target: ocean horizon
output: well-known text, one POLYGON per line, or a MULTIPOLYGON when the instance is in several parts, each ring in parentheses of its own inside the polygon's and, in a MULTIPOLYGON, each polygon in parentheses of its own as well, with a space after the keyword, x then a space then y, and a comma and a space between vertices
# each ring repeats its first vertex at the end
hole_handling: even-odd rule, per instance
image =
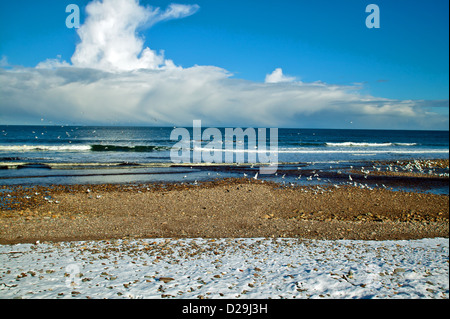
MULTIPOLYGON (((38 184, 60 183, 149 182, 149 181, 174 182, 209 180, 215 177, 242 177, 243 173, 230 172, 214 173, 198 166, 232 166, 266 164, 260 161, 249 162, 249 154, 259 150, 248 146, 248 137, 243 140, 233 138, 233 150, 223 149, 221 162, 197 161, 191 156, 191 161, 175 168, 171 155, 171 151, 179 141, 170 139, 174 127, 113 126, 19 125, 1 125, 0 130, 0 168, 0 184, 4 185, 25 183, 38 184), (233 163, 225 163, 226 152, 234 152, 233 163), (243 161, 236 161, 238 152, 244 152, 243 161), (194 172, 186 170, 191 162, 194 172)), ((364 162, 383 161, 449 159, 449 140, 447 131, 316 129, 299 129, 279 128, 277 139, 278 164, 283 168, 291 166, 296 169, 328 169, 333 166, 364 166, 364 162)), ((209 147, 210 139, 193 145, 192 139, 186 149, 192 152, 197 151, 208 152, 219 151, 209 147)), ((265 150, 269 151, 270 137, 267 133, 265 150)), ((193 128, 186 127, 193 139, 193 128)), ((221 133, 225 138, 225 128, 218 128, 221 133)), ((227 142, 224 138, 223 145, 227 142)))

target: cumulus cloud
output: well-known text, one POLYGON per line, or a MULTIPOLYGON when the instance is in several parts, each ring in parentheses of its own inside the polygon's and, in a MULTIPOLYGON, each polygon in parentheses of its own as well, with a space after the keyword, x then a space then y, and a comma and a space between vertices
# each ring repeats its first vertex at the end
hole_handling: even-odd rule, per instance
POLYGON ((59 57, 41 62, 34 68, 17 67, 0 69, 0 123, 21 124, 41 123, 41 118, 48 122, 66 124, 122 124, 191 126, 194 119, 201 119, 203 125, 216 126, 359 128, 415 128, 448 129, 448 117, 432 112, 436 105, 448 106, 448 101, 407 101, 379 98, 362 94, 360 85, 346 86, 328 84, 323 82, 305 83, 283 74, 281 67, 266 76, 265 83, 237 79, 225 69, 213 66, 176 67, 174 63, 144 45, 144 39, 138 35, 139 29, 149 27, 159 22, 186 17, 196 12, 199 7, 173 4, 166 9, 143 7, 135 0, 96 0, 87 6, 88 17, 79 30, 80 40, 70 64, 59 57))
POLYGON ((296 78, 294 77, 285 76, 281 68, 276 68, 271 74, 267 74, 265 79, 265 83, 274 83, 291 82, 296 80, 296 78))
POLYGON ((191 5, 171 4, 164 12, 157 8, 139 6, 138 0, 105 0, 101 1, 94 1, 87 5, 86 10, 88 16, 85 22, 77 31, 81 41, 77 46, 74 54, 71 59, 74 66, 86 68, 95 68, 112 71, 125 71, 139 69, 155 69, 174 66, 173 62, 165 59, 163 53, 159 53, 144 46, 144 39, 137 34, 138 28, 147 28, 159 22, 186 17, 193 14, 199 9, 199 5, 191 5))

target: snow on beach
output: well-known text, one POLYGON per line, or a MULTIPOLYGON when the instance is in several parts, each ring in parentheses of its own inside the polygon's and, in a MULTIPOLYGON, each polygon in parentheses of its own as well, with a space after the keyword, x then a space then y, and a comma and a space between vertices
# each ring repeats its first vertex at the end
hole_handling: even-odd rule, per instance
POLYGON ((5 245, 0 245, 0 298, 210 298, 246 299, 253 298, 449 298, 449 240, 445 238, 399 241, 312 240, 252 238, 234 239, 198 239, 154 239, 69 242, 5 245))

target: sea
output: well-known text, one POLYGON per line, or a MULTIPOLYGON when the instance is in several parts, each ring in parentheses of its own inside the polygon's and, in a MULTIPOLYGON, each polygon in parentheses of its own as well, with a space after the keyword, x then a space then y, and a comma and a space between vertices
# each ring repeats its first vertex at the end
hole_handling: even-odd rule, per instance
MULTIPOLYGON (((276 141, 268 128, 265 132, 265 138, 255 145, 246 138, 242 140, 234 136, 229 137, 225 128, 216 128, 215 145, 223 145, 223 153, 217 148, 211 148, 212 137, 208 140, 197 139, 192 127, 184 129, 188 134, 184 136, 174 134, 178 128, 170 127, 78 126, 25 126, 5 125, 0 127, 0 185, 33 185, 123 183, 176 182, 193 183, 227 177, 257 176, 259 164, 267 164, 248 156, 255 152, 272 150, 270 142, 276 141), (173 156, 184 152, 189 152, 184 163, 178 163, 173 156), (202 151, 209 154, 216 152, 222 154, 212 162, 210 157, 198 156, 202 151), (233 161, 225 164, 225 155, 228 151, 234 154, 233 161), (239 152, 243 152, 245 157, 238 157, 239 152), (225 148, 231 140, 232 147, 225 148)), ((302 171, 338 170, 353 167, 364 167, 369 162, 378 162, 426 159, 449 159, 449 136, 447 131, 379 130, 299 129, 279 128, 276 135, 277 156, 277 165, 280 170, 297 170, 300 176, 302 171)), ((274 174, 267 176, 260 174, 259 178, 280 179, 282 174, 274 174)), ((291 181, 298 183, 301 179, 297 177, 291 181)), ((256 135, 261 132, 255 129, 256 135)))

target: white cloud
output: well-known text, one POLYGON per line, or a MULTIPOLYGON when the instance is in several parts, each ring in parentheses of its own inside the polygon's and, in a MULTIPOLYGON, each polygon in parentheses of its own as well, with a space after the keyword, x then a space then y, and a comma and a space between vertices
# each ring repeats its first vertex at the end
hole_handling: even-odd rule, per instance
POLYGON ((294 77, 285 76, 281 68, 276 68, 271 74, 267 74, 265 79, 265 83, 277 83, 288 82, 292 82, 296 80, 296 78, 294 77))
POLYGON ((59 56, 55 59, 46 59, 45 61, 38 63, 39 64, 35 67, 38 69, 51 69, 63 67, 68 67, 72 66, 67 62, 65 61, 61 61, 61 56, 59 56))
POLYGON ((158 53, 144 46, 144 39, 137 35, 137 28, 147 28, 158 22, 186 17, 193 14, 200 8, 196 5, 189 5, 171 4, 164 12, 157 8, 139 6, 138 0, 103 0, 102 2, 94 1, 87 5, 86 10, 88 16, 85 22, 77 31, 81 41, 77 46, 72 59, 73 65, 77 67, 92 68, 113 71, 124 71, 140 69, 155 69, 174 66, 173 61, 165 60, 163 52, 158 53))
POLYGON ((152 17, 148 25, 149 26, 153 25, 159 22, 173 19, 177 19, 187 17, 194 14, 201 8, 197 5, 191 5, 175 4, 171 3, 165 11, 161 13, 159 8, 154 9, 152 13, 152 17))
POLYGON ((0 70, 0 96, 4 97, 0 102, 0 122, 13 122, 19 119, 23 120, 44 118, 55 123, 170 125, 192 125, 192 120, 201 118, 203 125, 216 126, 291 127, 310 127, 347 128, 351 120, 354 128, 410 128, 445 129, 448 125, 448 118, 428 111, 422 107, 423 101, 403 101, 363 96, 349 87, 330 85, 323 83, 287 83, 269 84, 233 79, 225 69, 209 66, 195 66, 190 68, 163 69, 113 73, 90 69, 77 68, 0 70))

